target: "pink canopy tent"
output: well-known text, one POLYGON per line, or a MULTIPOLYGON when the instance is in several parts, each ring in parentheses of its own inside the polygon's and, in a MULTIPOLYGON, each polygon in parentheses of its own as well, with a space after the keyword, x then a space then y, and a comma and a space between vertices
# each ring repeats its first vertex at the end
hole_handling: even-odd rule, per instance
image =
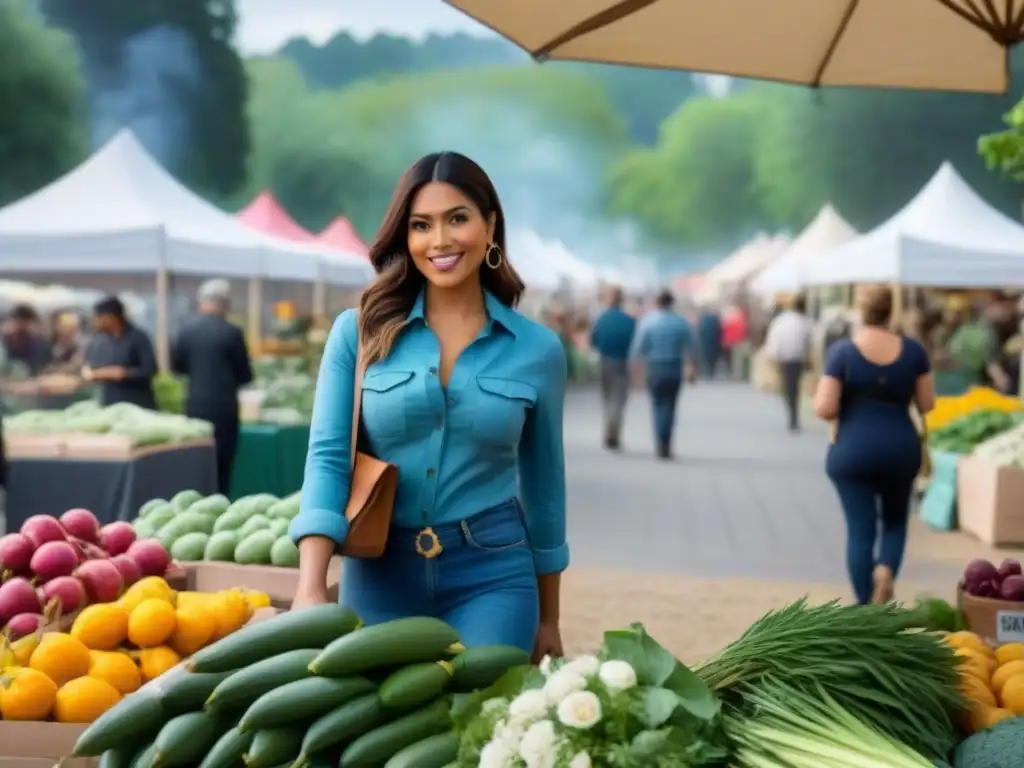
POLYGON ((338 216, 327 227, 316 236, 318 242, 341 251, 367 257, 369 253, 369 248, 361 239, 351 223, 345 216, 338 216))
POLYGON ((298 241, 313 242, 317 237, 297 223, 280 204, 270 191, 263 191, 258 195, 241 211, 237 214, 237 218, 245 224, 264 233, 283 238, 298 241))

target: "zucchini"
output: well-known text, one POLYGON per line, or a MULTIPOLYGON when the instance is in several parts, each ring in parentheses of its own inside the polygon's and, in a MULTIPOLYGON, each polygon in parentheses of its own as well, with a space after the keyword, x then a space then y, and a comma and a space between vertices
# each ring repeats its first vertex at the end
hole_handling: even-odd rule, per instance
POLYGON ((226 673, 188 673, 178 678, 165 689, 161 700, 166 717, 172 717, 202 708, 205 702, 220 683, 233 673, 226 673))
POLYGON ((207 708, 222 709, 239 706, 247 706, 268 692, 284 684, 310 677, 309 665, 319 652, 311 649, 299 649, 285 652, 253 664, 230 675, 214 688, 206 702, 207 708))
POLYGON ((129 768, 152 768, 156 765, 155 761, 157 753, 157 748, 155 742, 153 742, 140 751, 134 758, 129 768))
POLYGON ((329 678, 312 677, 284 684, 271 690, 259 697, 247 710, 240 721, 239 728, 244 731, 256 731, 290 724, 296 722, 310 722, 352 699, 374 691, 376 686, 368 680, 360 677, 342 678, 329 678))
POLYGON ((284 613, 267 621, 251 624, 195 653, 188 667, 193 672, 223 672, 242 669, 256 662, 287 651, 308 648, 323 648, 334 640, 351 632, 357 627, 359 621, 352 609, 332 603, 308 607, 299 611, 284 613))
POLYGON ((235 768, 242 760, 242 756, 249 747, 253 738, 251 733, 243 733, 237 726, 228 730, 220 737, 200 763, 198 768, 235 768))
POLYGON ((345 748, 339 763, 340 768, 375 768, 385 763, 403 749, 429 737, 451 730, 450 699, 442 698, 424 708, 378 727, 358 737, 345 748))
POLYGON ((458 761, 459 741, 455 733, 450 730, 424 739, 403 749, 390 758, 383 768, 443 768, 458 761))
POLYGON ((470 692, 491 686, 508 670, 516 667, 530 664, 532 656, 520 648, 502 645, 493 645, 469 648, 452 660, 453 673, 452 688, 458 691, 470 692))
POLYGON ((169 720, 160 731, 156 738, 156 753, 154 765, 160 768, 190 768, 199 764, 220 738, 228 726, 228 721, 219 714, 201 711, 180 715, 169 720))
POLYGON ((306 730, 305 724, 296 726, 288 726, 257 731, 254 736, 251 745, 242 758, 247 768, 274 768, 282 763, 291 764, 299 755, 306 730))
POLYGON ((320 717, 309 726, 302 743, 300 754, 294 765, 297 768, 310 765, 312 759, 327 750, 350 739, 360 736, 384 723, 387 718, 375 692, 353 700, 320 717))
POLYGON ((380 686, 378 694, 382 704, 386 709, 399 710, 409 710, 416 709, 438 698, 445 690, 451 681, 453 672, 452 665, 445 661, 409 665, 391 674, 380 686))
POLYGON ((130 768, 137 754, 141 751, 137 745, 132 747, 121 747, 108 750, 103 753, 97 764, 97 768, 130 768))
POLYGON ((162 706, 156 689, 138 691, 125 697, 89 725, 79 737, 72 752, 73 757, 92 757, 99 756, 109 750, 143 739, 150 738, 165 722, 162 706))
POLYGON ((458 632, 443 621, 430 617, 412 617, 394 620, 361 629, 332 641, 311 665, 311 671, 318 675, 330 677, 342 677, 374 669, 437 660, 452 646, 460 643, 458 632))

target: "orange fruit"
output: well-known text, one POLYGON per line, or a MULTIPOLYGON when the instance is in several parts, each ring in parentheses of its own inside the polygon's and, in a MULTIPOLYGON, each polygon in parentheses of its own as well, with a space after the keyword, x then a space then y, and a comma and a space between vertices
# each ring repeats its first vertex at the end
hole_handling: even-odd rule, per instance
POLYGON ((988 644, 981 636, 969 631, 960 631, 947 635, 944 639, 947 644, 955 649, 968 648, 977 651, 986 655, 992 655, 992 650, 988 644))
POLYGON ((991 668, 988 656, 976 650, 964 647, 956 649, 955 654, 960 657, 959 670, 962 674, 972 675, 982 680, 983 682, 988 683, 991 675, 991 668))
POLYGON ((1024 715, 1024 673, 1019 673, 1012 676, 1006 681, 1002 687, 1000 695, 1000 701, 1003 707, 1018 715, 1024 715))
POLYGON ((79 640, 66 633, 46 633, 42 638, 38 646, 32 653, 29 667, 46 675, 59 686, 71 680, 88 674, 90 663, 89 649, 79 640))
POLYGON ((960 677, 959 687, 965 698, 969 702, 973 705, 979 705, 991 707, 998 707, 998 702, 995 694, 986 683, 986 682, 970 674, 965 674, 960 677))
POLYGON ((90 654, 91 662, 88 676, 100 679, 110 683, 121 695, 135 692, 141 685, 141 673, 137 665, 126 653, 117 651, 92 651, 90 654))
POLYGON ((48 676, 31 668, 9 667, 4 672, 5 679, 0 686, 0 716, 3 720, 14 721, 39 721, 47 719, 51 712, 57 692, 57 686, 48 676))
POLYGON ((68 723, 91 723, 109 709, 120 701, 121 697, 117 690, 106 681, 90 677, 81 677, 67 682, 57 691, 54 704, 54 718, 57 722, 68 723))
POLYGON ((1005 665, 1012 661, 1024 660, 1024 643, 1017 642, 1005 644, 994 650, 997 661, 1000 666, 1005 665))
POLYGON ((140 648, 152 648, 164 644, 174 633, 176 626, 176 615, 175 608, 168 602, 160 598, 145 598, 131 612, 128 622, 127 637, 136 646, 140 648))

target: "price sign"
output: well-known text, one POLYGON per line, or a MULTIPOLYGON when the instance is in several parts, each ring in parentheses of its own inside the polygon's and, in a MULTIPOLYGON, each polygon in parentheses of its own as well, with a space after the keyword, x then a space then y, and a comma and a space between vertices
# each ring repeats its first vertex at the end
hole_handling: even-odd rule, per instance
POLYGON ((998 643, 1024 642, 1024 611, 998 611, 996 618, 996 632, 998 643))

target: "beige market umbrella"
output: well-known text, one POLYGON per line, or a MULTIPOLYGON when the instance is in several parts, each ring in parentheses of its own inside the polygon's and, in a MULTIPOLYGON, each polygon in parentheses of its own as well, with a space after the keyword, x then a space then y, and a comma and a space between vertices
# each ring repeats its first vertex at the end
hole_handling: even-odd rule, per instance
POLYGON ((444 0, 451 5, 519 45, 537 59, 565 59, 695 71, 816 86, 855 86, 947 90, 1000 93, 1009 87, 1008 48, 1024 39, 1024 0, 444 0))

